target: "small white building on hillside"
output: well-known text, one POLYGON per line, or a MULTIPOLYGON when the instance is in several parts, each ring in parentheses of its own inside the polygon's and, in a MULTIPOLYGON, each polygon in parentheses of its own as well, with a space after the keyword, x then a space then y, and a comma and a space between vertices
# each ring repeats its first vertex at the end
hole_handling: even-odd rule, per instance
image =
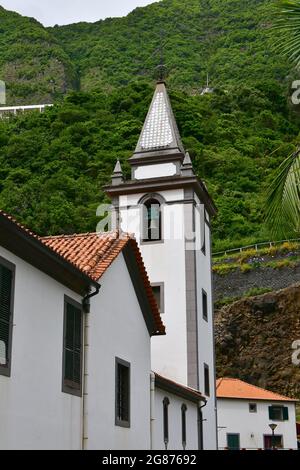
POLYGON ((219 449, 239 450, 242 449, 290 449, 297 450, 296 416, 296 400, 274 393, 252 385, 237 379, 225 378, 220 378, 217 383, 218 423, 219 449))

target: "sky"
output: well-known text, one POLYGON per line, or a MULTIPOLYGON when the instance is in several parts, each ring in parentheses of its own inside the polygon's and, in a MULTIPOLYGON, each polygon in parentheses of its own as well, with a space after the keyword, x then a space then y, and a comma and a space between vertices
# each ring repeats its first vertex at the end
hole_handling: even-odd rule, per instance
POLYGON ((138 6, 144 6, 154 2, 156 0, 0 0, 0 5, 9 10, 15 11, 25 16, 33 17, 46 26, 52 26, 56 24, 68 24, 83 21, 94 22, 109 17, 124 16, 138 6))

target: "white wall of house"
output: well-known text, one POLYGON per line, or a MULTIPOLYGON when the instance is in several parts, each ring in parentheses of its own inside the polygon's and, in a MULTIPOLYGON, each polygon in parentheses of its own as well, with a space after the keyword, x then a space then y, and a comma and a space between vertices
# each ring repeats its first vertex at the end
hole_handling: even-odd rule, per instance
POLYGON ((271 435, 272 433, 268 425, 272 423, 278 424, 274 435, 283 435, 283 445, 285 449, 297 449, 296 423, 295 404, 288 402, 252 401, 237 399, 223 399, 219 398, 218 403, 219 450, 227 447, 227 434, 240 434, 240 444, 241 448, 254 449, 264 449, 264 435, 271 435), (271 421, 269 418, 269 405, 287 406, 289 410, 289 421, 271 421), (249 403, 257 403, 257 413, 249 413, 249 403))
POLYGON ((89 421, 88 436, 88 449, 114 449, 125 450, 150 448, 150 369, 151 359, 149 334, 122 254, 120 254, 100 280, 101 288, 99 295, 91 299, 90 328, 90 362, 88 407, 89 421), (115 357, 117 357, 130 363, 131 369, 131 421, 130 428, 123 428, 115 425, 115 357))
POLYGON ((0 449, 79 449, 81 445, 81 398, 62 393, 63 324, 64 316, 64 296, 67 295, 77 301, 81 301, 78 296, 54 280, 4 249, 0 246, 0 256, 16 265, 15 279, 14 322, 12 341, 12 358, 11 377, 0 376, 0 449))
POLYGON ((168 407, 169 423, 169 439, 168 450, 183 450, 182 437, 182 427, 181 408, 184 403, 187 407, 186 417, 187 437, 187 443, 186 450, 198 450, 198 409, 197 404, 181 398, 173 394, 164 391, 156 387, 155 392, 155 405, 153 445, 153 450, 165 450, 163 426, 163 400, 167 397, 170 403, 168 407))
MULTIPOLYGON (((55 449, 78 450, 82 448, 82 398, 67 394, 62 392, 63 327, 64 315, 64 295, 68 296, 76 301, 81 303, 81 298, 54 280, 4 249, 0 248, 0 256, 16 265, 14 308, 14 324, 12 342, 12 362, 11 377, 0 376, 0 449, 55 449)), ((150 336, 136 296, 130 276, 122 254, 121 253, 101 279, 102 288, 99 295, 91 300, 88 393, 88 449, 150 449, 150 373, 151 367, 150 336), (122 428, 115 425, 115 357, 125 360, 131 364, 131 428, 122 428)))

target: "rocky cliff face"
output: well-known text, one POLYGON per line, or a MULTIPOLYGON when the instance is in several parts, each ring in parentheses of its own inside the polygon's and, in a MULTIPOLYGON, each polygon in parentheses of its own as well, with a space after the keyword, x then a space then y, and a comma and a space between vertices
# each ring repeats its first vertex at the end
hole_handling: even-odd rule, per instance
POLYGON ((216 341, 217 363, 217 376, 223 376, 236 377, 265 388, 290 396, 300 397, 300 366, 292 364, 292 345, 295 340, 300 340, 300 282, 280 291, 259 296, 240 300, 216 312, 216 341))

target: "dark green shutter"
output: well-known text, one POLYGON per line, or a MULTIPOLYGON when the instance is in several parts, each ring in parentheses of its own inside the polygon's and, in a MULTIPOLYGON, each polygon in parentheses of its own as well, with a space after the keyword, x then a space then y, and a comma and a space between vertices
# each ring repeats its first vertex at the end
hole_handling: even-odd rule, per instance
POLYGON ((69 303, 67 303, 66 310, 65 340, 65 366, 64 377, 67 384, 72 386, 77 389, 80 389, 81 381, 81 363, 82 341, 82 313, 80 309, 69 303))
POLYGON ((0 365, 4 366, 8 366, 9 358, 9 353, 10 343, 9 345, 10 336, 11 306, 12 284, 12 279, 13 275, 11 270, 1 265, 0 266, 0 343, 1 353, 0 355, 1 361, 0 365))
POLYGON ((228 434, 227 437, 227 445, 230 450, 239 450, 240 448, 240 438, 239 434, 228 434))
POLYGON ((288 421, 289 419, 289 412, 288 407, 284 407, 283 410, 283 419, 284 421, 288 421))
POLYGON ((269 418, 270 420, 274 420, 274 413, 273 406, 269 406, 269 418))

